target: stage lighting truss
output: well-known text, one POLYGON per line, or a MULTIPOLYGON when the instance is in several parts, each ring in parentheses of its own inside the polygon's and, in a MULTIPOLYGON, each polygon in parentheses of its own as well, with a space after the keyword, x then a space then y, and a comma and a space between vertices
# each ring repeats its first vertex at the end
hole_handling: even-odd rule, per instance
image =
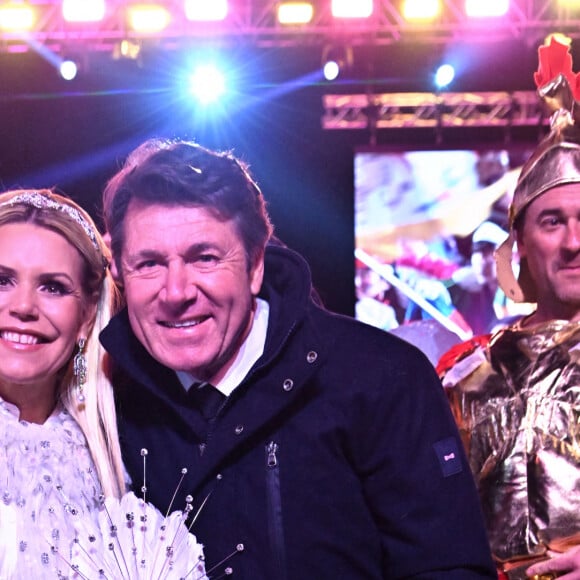
MULTIPOLYGON (((35 25, 30 38, 58 53, 63 44, 80 43, 87 50, 110 50, 123 39, 142 41, 154 40, 157 47, 165 49, 179 48, 185 42, 211 42, 213 46, 236 45, 243 42, 262 47, 275 46, 323 45, 335 38, 348 35, 351 46, 370 44, 385 45, 403 41, 437 44, 470 40, 485 42, 514 38, 534 41, 556 30, 566 33, 572 38, 580 38, 580 10, 563 4, 558 0, 510 0, 510 8, 506 16, 493 21, 468 18, 464 8, 464 0, 442 0, 442 12, 434 21, 406 21, 402 13, 402 2, 398 0, 374 0, 372 14, 369 18, 343 19, 332 17, 329 0, 311 0, 313 7, 313 17, 307 24, 283 25, 276 18, 279 0, 238 0, 230 3, 226 19, 220 22, 197 22, 186 19, 184 0, 156 0, 171 14, 170 22, 164 30, 142 35, 127 29, 126 8, 136 2, 129 0, 107 0, 103 19, 97 22, 65 23, 62 12, 62 0, 28 0, 36 12, 35 25)), ((0 31, 0 52, 30 50, 30 43, 24 41, 21 34, 0 31)))
POLYGON ((541 102, 533 91, 509 92, 453 93, 399 93, 370 95, 362 94, 341 95, 329 94, 323 97, 324 112, 321 125, 326 129, 401 129, 451 127, 501 127, 536 126, 547 121, 541 102))

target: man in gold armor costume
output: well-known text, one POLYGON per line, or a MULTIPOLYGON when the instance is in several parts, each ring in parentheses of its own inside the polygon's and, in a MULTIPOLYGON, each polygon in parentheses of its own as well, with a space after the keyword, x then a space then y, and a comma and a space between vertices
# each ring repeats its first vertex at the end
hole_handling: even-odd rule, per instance
POLYGON ((536 303, 533 313, 490 337, 479 337, 450 351, 439 363, 439 370, 464 441, 481 498, 489 539, 501 578, 551 578, 580 579, 580 102, 580 77, 572 72, 569 48, 552 40, 550 45, 540 49, 540 67, 535 76, 539 94, 551 109, 551 130, 522 169, 509 212, 510 237, 496 252, 499 284, 509 298, 517 302, 536 303), (512 266, 514 244, 520 257, 517 279, 512 266))

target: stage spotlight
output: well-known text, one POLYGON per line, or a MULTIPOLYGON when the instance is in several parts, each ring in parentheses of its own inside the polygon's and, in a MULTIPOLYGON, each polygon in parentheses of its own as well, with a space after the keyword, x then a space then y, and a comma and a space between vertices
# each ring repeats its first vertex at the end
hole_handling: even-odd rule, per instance
POLYGON ((331 0, 331 12, 333 17, 338 18, 367 18, 371 16, 373 12, 373 0, 331 0))
POLYGON ((503 16, 508 12, 509 6, 509 0, 488 0, 484 1, 480 0, 466 0, 465 5, 465 12, 468 17, 479 18, 486 18, 503 16))
POLYGON ((404 0, 402 7, 402 13, 405 19, 411 21, 418 20, 423 21, 432 20, 439 16, 441 12, 441 0, 404 0))
POLYGON ((351 46, 331 46, 327 46, 323 49, 322 58, 322 67, 324 78, 328 81, 336 80, 340 74, 352 67, 353 63, 353 54, 351 46))
POLYGON ((332 81, 339 77, 340 71, 340 64, 333 60, 330 60, 325 63, 323 67, 323 72, 324 78, 328 81, 332 81))
POLYGON ((66 22, 97 22, 103 20, 105 13, 105 0, 63 0, 62 7, 62 11, 63 17, 66 22))
POLYGON ((20 3, 10 2, 0 6, 0 29, 11 32, 25 32, 33 29, 36 19, 36 14, 32 7, 26 2, 20 3))
POLYGON ((68 81, 73 80, 77 76, 78 70, 77 64, 73 60, 69 59, 64 59, 59 66, 59 72, 62 78, 68 81))
POLYGON ((201 104, 210 104, 218 100, 225 94, 226 88, 225 78, 222 72, 212 64, 199 65, 194 71, 190 78, 190 91, 201 104))
POLYGON ((453 66, 449 64, 444 64, 439 67, 436 72, 435 77, 435 84, 438 89, 442 89, 447 87, 453 80, 455 76, 455 71, 453 66))
POLYGON ((187 19, 193 21, 220 21, 225 20, 228 14, 228 4, 227 0, 213 0, 209 2, 206 0, 185 0, 185 14, 187 19))
POLYGON ((140 33, 155 33, 160 32, 166 28, 170 23, 171 19, 171 15, 169 11, 165 6, 158 4, 137 4, 127 6, 127 17, 129 28, 134 31, 140 33))
POLYGON ((127 60, 140 61, 142 45, 139 41, 129 39, 125 39, 115 44, 113 48, 112 56, 114 60, 126 59, 127 60))
POLYGON ((310 2, 282 2, 278 5, 277 12, 277 16, 279 24, 288 24, 292 25, 299 24, 307 24, 312 20, 314 12, 314 5, 310 2))

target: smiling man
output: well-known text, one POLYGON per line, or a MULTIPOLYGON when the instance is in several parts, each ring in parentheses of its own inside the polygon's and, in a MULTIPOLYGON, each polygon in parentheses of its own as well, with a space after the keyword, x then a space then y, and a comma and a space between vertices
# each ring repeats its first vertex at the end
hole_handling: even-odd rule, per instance
POLYGON ((105 190, 104 209, 119 282, 124 288, 127 304, 102 335, 102 341, 117 363, 120 430, 126 465, 137 491, 143 483, 142 447, 147 449, 146 497, 163 511, 190 502, 194 518, 192 529, 204 545, 209 576, 254 580, 287 580, 470 579, 495 577, 475 489, 443 391, 429 361, 415 348, 381 330, 323 310, 315 298, 308 266, 300 256, 273 239, 263 196, 243 165, 230 154, 213 152, 190 142, 147 142, 133 153, 105 190))
POLYGON ((218 385, 234 361, 235 355, 249 333, 254 315, 253 302, 260 289, 263 275, 263 260, 250 265, 234 222, 217 220, 210 210, 200 207, 165 206, 133 200, 129 205, 125 219, 132 227, 127 228, 121 259, 121 268, 130 322, 136 336, 154 358, 170 368, 188 373, 197 379, 218 385))
POLYGON ((468 456, 479 490, 492 550, 502 574, 510 578, 551 578, 566 572, 565 578, 580 578, 580 534, 580 356, 580 129, 574 115, 578 108, 563 74, 540 87, 540 92, 554 109, 551 131, 522 169, 509 212, 510 236, 497 251, 497 272, 500 285, 508 297, 518 302, 536 303, 535 311, 515 324, 500 331, 487 340, 473 341, 440 361, 439 369, 467 448, 468 456), (514 243, 518 246, 519 263, 517 278, 512 264, 514 243))

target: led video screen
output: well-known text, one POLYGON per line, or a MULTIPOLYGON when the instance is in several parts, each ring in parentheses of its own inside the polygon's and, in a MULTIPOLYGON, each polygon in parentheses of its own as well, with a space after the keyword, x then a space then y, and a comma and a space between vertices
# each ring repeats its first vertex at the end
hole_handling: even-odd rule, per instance
POLYGON ((516 305, 507 299, 497 284, 493 251, 508 237, 507 212, 521 165, 532 149, 532 145, 516 148, 393 151, 373 149, 356 151, 354 159, 355 193, 356 317, 390 332, 420 320, 434 320, 462 339, 491 332, 504 323, 529 311, 529 305, 516 305))

